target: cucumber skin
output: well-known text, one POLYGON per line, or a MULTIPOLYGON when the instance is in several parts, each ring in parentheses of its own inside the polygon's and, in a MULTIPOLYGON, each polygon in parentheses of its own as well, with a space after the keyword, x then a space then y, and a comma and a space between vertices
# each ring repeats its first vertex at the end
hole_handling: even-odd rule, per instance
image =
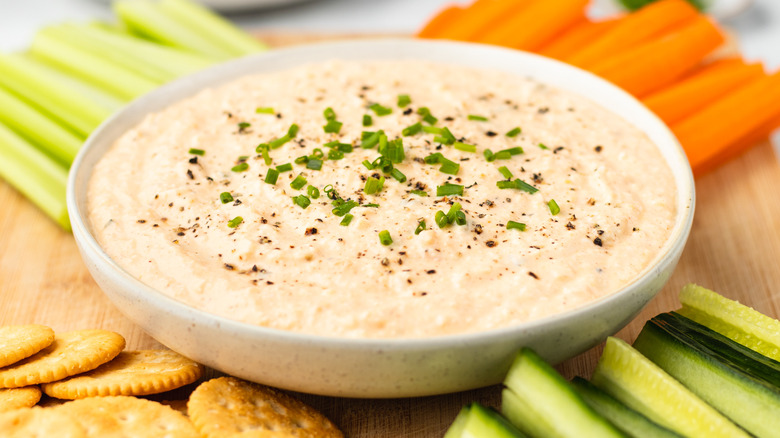
POLYGON ((526 437, 513 425, 508 420, 492 409, 485 407, 475 402, 463 407, 444 436, 444 438, 524 438, 526 437))
POLYGON ((776 437, 780 428, 780 391, 732 366, 723 362, 708 349, 697 342, 694 338, 674 329, 674 315, 667 315, 662 318, 654 318, 646 324, 635 342, 634 347, 697 395, 752 434, 759 437, 776 437))
POLYGON ((571 383, 574 388, 593 409, 630 437, 637 438, 683 438, 682 436, 653 422, 638 412, 626 406, 585 379, 580 377, 575 377, 571 383))

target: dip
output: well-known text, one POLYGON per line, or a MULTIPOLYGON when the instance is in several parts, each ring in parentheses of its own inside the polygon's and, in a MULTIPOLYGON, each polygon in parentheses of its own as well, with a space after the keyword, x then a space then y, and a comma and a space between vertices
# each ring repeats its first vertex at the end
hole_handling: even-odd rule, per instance
POLYGON ((249 76, 198 94, 149 117, 118 140, 95 167, 88 192, 88 213, 95 235, 109 256, 137 279, 187 304, 231 319, 278 329, 336 337, 409 338, 473 332, 514 325, 573 309, 617 291, 637 277, 659 256, 674 224, 676 191, 671 171, 654 144, 641 132, 616 115, 577 95, 509 74, 415 61, 377 62, 332 61, 307 65, 278 73, 249 76))

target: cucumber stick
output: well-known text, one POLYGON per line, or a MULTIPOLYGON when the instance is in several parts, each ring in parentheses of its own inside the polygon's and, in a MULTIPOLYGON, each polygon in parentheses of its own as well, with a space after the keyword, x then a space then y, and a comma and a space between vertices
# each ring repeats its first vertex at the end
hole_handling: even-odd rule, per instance
POLYGON ((514 362, 504 382, 506 387, 502 393, 502 413, 523 432, 532 437, 576 437, 580 438, 595 437, 601 438, 626 436, 591 408, 585 402, 560 374, 530 349, 524 348, 520 352, 514 362))
POLYGON ((679 296, 683 307, 677 312, 741 344, 775 360, 780 361, 780 322, 749 307, 724 297, 712 291, 696 285, 690 284, 684 287, 679 296))
POLYGON ((653 422, 634 410, 629 408, 614 398, 602 391, 586 380, 580 377, 575 377, 571 382, 573 387, 592 408, 629 436, 633 438, 682 438, 680 435, 653 422))
POLYGON ((758 437, 776 437, 780 428, 780 390, 745 373, 737 367, 718 359, 718 355, 697 340, 698 336, 691 336, 680 329, 681 322, 674 315, 662 314, 649 321, 644 327, 634 344, 635 348, 700 397, 749 432, 758 437))
POLYGON ((524 438, 525 436, 505 418, 498 413, 477 403, 473 403, 469 405, 464 406, 445 434, 443 438, 524 438))
POLYGON ((631 408, 639 412, 651 420, 684 436, 713 438, 720 437, 749 437, 749 435, 624 341, 610 336, 591 380, 593 384, 631 408))

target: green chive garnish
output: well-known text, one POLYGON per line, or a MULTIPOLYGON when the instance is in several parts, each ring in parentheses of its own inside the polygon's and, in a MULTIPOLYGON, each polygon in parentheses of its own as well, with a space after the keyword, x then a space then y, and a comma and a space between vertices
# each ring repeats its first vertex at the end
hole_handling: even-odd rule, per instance
POLYGON ((363 114, 362 125, 365 127, 371 126, 373 123, 372 117, 370 115, 366 114, 364 116, 363 114))
POLYGON ((500 189, 516 189, 524 191, 531 194, 538 192, 538 189, 530 185, 519 179, 508 181, 498 181, 496 186, 500 189))
POLYGON ((424 219, 421 219, 418 223, 418 224, 414 232, 415 235, 419 235, 421 231, 426 230, 426 223, 424 219))
POLYGON ((423 126, 422 130, 426 133, 431 134, 441 135, 443 133, 443 129, 438 127, 432 126, 423 126))
POLYGON ((288 129, 287 136, 290 138, 295 138, 297 134, 299 131, 299 127, 298 125, 293 123, 288 129))
POLYGON ((550 149, 547 146, 542 143, 539 143, 538 146, 540 149, 546 150, 550 149))
POLYGON ((453 175, 457 175, 461 164, 454 162, 442 157, 440 160, 442 164, 439 171, 443 173, 453 175))
POLYGON ((374 111, 377 116, 384 116, 388 115, 392 113, 392 109, 387 107, 385 107, 377 103, 373 103, 369 108, 370 110, 374 111))
POLYGON ((226 204, 234 201, 234 199, 230 192, 223 192, 221 193, 220 194, 220 200, 222 204, 226 204))
POLYGON ((335 120, 336 116, 335 112, 330 106, 323 111, 323 114, 326 120, 335 120))
POLYGON ((342 123, 335 120, 329 120, 326 125, 323 126, 324 132, 329 133, 339 133, 340 130, 343 124, 342 123))
POLYGON ((327 156, 328 160, 339 160, 344 158, 344 152, 341 151, 337 149, 331 149, 330 151, 329 149, 327 156))
POLYGON ((554 199, 551 199, 547 204, 550 210, 551 214, 555 216, 556 215, 560 213, 560 208, 554 199))
POLYGON ((340 225, 344 226, 348 226, 352 220, 354 216, 351 214, 345 214, 343 218, 340 223, 340 225))
POLYGON ((311 201, 307 196, 303 195, 293 196, 292 198, 295 204, 299 206, 304 209, 306 209, 311 203, 311 201))
POLYGON ((446 140, 442 143, 449 144, 453 144, 457 140, 456 138, 447 127, 443 127, 442 129, 441 136, 446 140))
POLYGON ((506 136, 511 138, 515 137, 521 133, 522 131, 523 130, 519 127, 516 127, 512 129, 505 134, 506 136))
POLYGON ((483 116, 470 114, 469 116, 468 114, 468 120, 475 121, 488 121, 488 118, 483 116))
POLYGON ((368 170, 372 170, 374 169, 373 165, 370 161, 366 160, 365 159, 362 163, 368 170))
POLYGON ((368 177, 365 184, 364 188, 364 192, 369 195, 377 193, 382 190, 385 179, 381 175, 379 179, 372 177, 368 177))
POLYGON ((275 112, 273 108, 271 107, 260 107, 256 108, 256 113, 261 114, 274 114, 275 112))
POLYGON ((361 148, 367 149, 372 148, 378 143, 380 138, 384 133, 382 130, 374 132, 366 131, 362 132, 361 143, 361 148))
POLYGON ((512 172, 505 166, 501 166, 498 170, 506 179, 511 179, 513 176, 512 172))
POLYGON ((325 144, 324 146, 337 150, 343 153, 350 153, 354 150, 352 144, 348 143, 342 143, 337 141, 333 141, 325 144))
POLYGON ((443 228, 450 224, 446 214, 442 211, 441 210, 436 212, 435 217, 435 221, 439 228, 443 228))
POLYGON ((305 186, 307 182, 307 179, 301 174, 300 174, 290 183, 290 187, 296 190, 299 190, 305 186))
POLYGON ((424 122, 425 122, 431 125, 435 125, 437 123, 438 119, 432 115, 429 108, 425 107, 422 107, 418 108, 417 113, 422 116, 424 122))
POLYGON ((189 154, 197 155, 202 156, 206 153, 205 152, 203 149, 191 148, 189 150, 189 154))
POLYGON ((286 134, 276 139, 269 141, 268 144, 272 149, 277 149, 291 140, 291 137, 286 134))
POLYGON ((237 126, 238 126, 239 132, 243 132, 246 128, 250 127, 252 125, 248 122, 239 122, 237 126))
POLYGON ((368 208, 378 208, 379 206, 379 204, 375 203, 368 203, 361 206, 368 208))
POLYGON ((461 225, 466 225, 467 222, 466 219, 465 213, 462 211, 457 211, 455 220, 456 224, 461 225))
POLYGON ((240 216, 238 216, 228 221, 228 227, 232 228, 236 228, 237 227, 243 222, 243 218, 240 216))
POLYGON ((269 168, 265 177, 264 182, 270 184, 276 184, 277 180, 278 180, 279 172, 278 170, 273 168, 269 168))
POLYGON ((526 224, 509 220, 506 225, 506 229, 510 230, 512 229, 516 229, 520 231, 525 231, 526 229, 526 224))
POLYGON ((272 163, 272 159, 270 156, 270 145, 268 144, 260 144, 256 149, 257 152, 260 153, 263 158, 266 165, 271 165, 272 163))
POLYGON ((475 145, 466 144, 461 142, 455 142, 454 144, 454 148, 462 151, 475 153, 477 149, 475 145))
POLYGON ((514 148, 510 148, 499 151, 499 153, 504 152, 506 152, 513 156, 516 155, 522 154, 524 152, 522 148, 523 147, 512 147, 514 148))
POLYGON ((310 160, 313 156, 313 158, 318 159, 323 159, 324 157, 324 152, 319 148, 315 148, 310 156, 310 160))
POLYGON ((429 196, 428 195, 428 193, 426 191, 420 190, 411 190, 410 193, 420 196, 425 197, 429 196))
POLYGON ((407 179, 407 178, 401 171, 396 168, 393 168, 390 175, 400 183, 404 183, 407 179))
POLYGON ((511 152, 510 152, 506 150, 502 150, 495 153, 492 158, 494 160, 503 160, 510 159, 512 156, 511 152))
POLYGON ((281 173, 282 172, 292 171, 293 169, 293 167, 291 163, 287 163, 280 165, 276 166, 276 170, 281 173))
POLYGON ((424 157, 424 162, 427 164, 438 164, 443 157, 443 155, 442 154, 437 152, 424 157))
POLYGON ((449 222, 452 223, 455 221, 457 212, 461 210, 462 206, 460 203, 456 202, 454 203, 453 203, 446 215, 449 222))
POLYGON ((309 196, 313 199, 318 199, 320 195, 320 193, 319 189, 311 185, 310 184, 307 188, 307 192, 309 196))
POLYGON ((405 94, 399 94, 397 100, 397 105, 402 108, 407 106, 411 103, 411 99, 409 95, 405 94))
POLYGON ((234 166, 230 169, 234 172, 241 172, 245 171, 249 169, 249 167, 248 163, 244 162, 242 162, 234 166))
POLYGON ((487 149, 483 151, 483 156, 485 157, 486 161, 491 162, 495 160, 495 158, 493 152, 489 149, 487 149))
POLYGON ((306 162, 306 167, 313 170, 321 170, 323 161, 319 159, 311 159, 311 158, 306 162))
POLYGON ((437 186, 436 196, 463 195, 464 187, 463 185, 459 185, 455 184, 446 183, 441 186, 437 186))
POLYGON ((304 165, 309 161, 309 157, 306 155, 298 157, 294 160, 295 165, 296 164, 304 164, 304 165))
POLYGON ((393 243, 393 241, 388 230, 384 230, 379 232, 379 239, 382 245, 387 246, 388 246, 393 243))
POLYGON ((340 204, 335 206, 332 211, 333 214, 340 217, 346 215, 353 208, 357 207, 359 204, 355 201, 350 200, 348 201, 344 201, 340 204))
POLYGON ((411 136, 416 134, 420 132, 423 128, 422 124, 419 122, 407 127, 402 130, 402 135, 405 136, 411 136))

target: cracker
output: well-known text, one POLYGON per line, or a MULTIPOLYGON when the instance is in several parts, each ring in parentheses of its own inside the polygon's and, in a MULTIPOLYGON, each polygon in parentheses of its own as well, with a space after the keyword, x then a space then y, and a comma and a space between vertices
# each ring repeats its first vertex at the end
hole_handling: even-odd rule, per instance
POLYGON ((123 337, 116 333, 104 330, 81 330, 57 334, 52 344, 34 355, 0 370, 0 388, 20 387, 60 380, 70 376, 91 370, 113 359, 125 347, 125 341, 123 337))
POLYGON ((35 354, 50 345, 53 341, 55 337, 54 331, 50 328, 42 325, 33 324, 29 325, 21 325, 0 327, 0 368, 10 365, 35 354))
POLYGON ((97 396, 134 395, 148 395, 169 391, 194 382, 202 376, 203 370, 200 365, 170 350, 122 351, 116 358, 91 371, 59 381, 43 385, 43 390, 48 396, 64 399, 74 399, 97 396))
POLYGON ((36 405, 41 398, 42 393, 38 386, 27 386, 29 387, 0 389, 0 412, 26 407, 28 408, 36 405))
POLYGON ((48 438, 52 437, 65 438, 87 438, 86 432, 83 427, 74 419, 63 413, 44 408, 36 407, 18 409, 6 412, 0 413, 0 432, 4 438, 48 438))
POLYGON ((149 438, 200 438, 198 432, 185 415, 159 403, 148 400, 125 396, 109 396, 88 398, 67 402, 62 405, 51 409, 67 415, 76 420, 86 431, 88 437, 111 438, 136 438, 140 437, 149 438))
POLYGON ((269 436, 292 437, 344 437, 333 423, 314 409, 300 401, 278 390, 231 377, 220 377, 206 382, 198 386, 192 394, 188 403, 188 411, 190 418, 202 435, 208 438, 237 437, 262 437, 269 436))

